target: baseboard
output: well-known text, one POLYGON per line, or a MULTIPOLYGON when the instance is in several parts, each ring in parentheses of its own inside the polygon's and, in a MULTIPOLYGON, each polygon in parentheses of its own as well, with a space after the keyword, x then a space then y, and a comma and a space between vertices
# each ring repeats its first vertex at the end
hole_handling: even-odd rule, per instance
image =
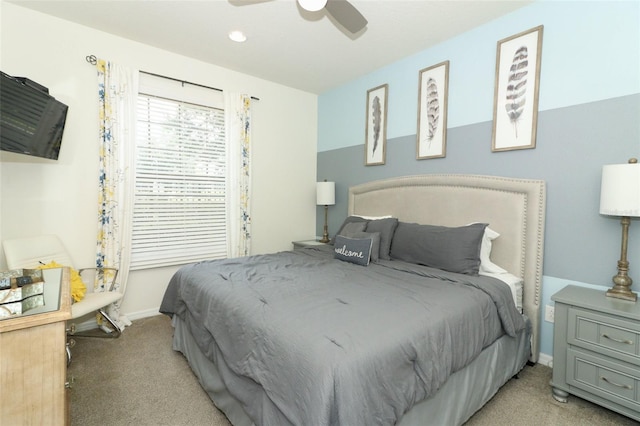
POLYGON ((123 315, 127 317, 131 321, 144 318, 160 315, 159 309, 155 308, 151 309, 128 313, 123 313, 123 315))
MULTIPOLYGON (((157 308, 152 309, 130 313, 125 314, 123 313, 122 315, 131 321, 161 314, 157 308)), ((98 328, 98 324, 94 315, 90 319, 80 323, 75 324, 77 332, 82 332, 98 328)))
POLYGON ((550 355, 542 353, 539 353, 538 362, 538 363, 552 368, 553 366, 553 357, 550 355))

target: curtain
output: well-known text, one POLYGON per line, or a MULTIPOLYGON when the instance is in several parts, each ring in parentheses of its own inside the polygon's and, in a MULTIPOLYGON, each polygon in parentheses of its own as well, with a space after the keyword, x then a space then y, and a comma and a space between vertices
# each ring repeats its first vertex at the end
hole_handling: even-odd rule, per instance
MULTIPOLYGON (((98 59, 99 127, 98 227, 96 246, 96 266, 118 268, 118 273, 116 279, 115 288, 124 294, 128 277, 130 254, 132 206, 133 151, 135 144, 135 111, 137 92, 137 72, 120 65, 98 59)), ((120 315, 121 300, 107 307, 107 312, 121 330, 132 323, 124 316, 120 315)), ((93 291, 105 291, 113 277, 106 273, 96 275, 93 291)), ((101 324, 104 331, 111 331, 101 324)), ((98 315, 99 325, 102 318, 98 315)))
POLYGON ((251 190, 251 99, 249 95, 225 92, 225 110, 226 134, 228 147, 227 166, 227 222, 228 226, 227 251, 228 257, 235 257, 246 256, 250 254, 251 233, 251 216, 250 212, 251 190))

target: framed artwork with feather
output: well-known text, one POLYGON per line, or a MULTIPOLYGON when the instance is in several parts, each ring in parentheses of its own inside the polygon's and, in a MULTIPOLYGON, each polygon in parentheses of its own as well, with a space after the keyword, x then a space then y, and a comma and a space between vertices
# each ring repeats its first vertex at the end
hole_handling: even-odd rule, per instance
POLYGON ((497 46, 492 145, 492 152, 535 148, 537 124, 539 85, 543 30, 543 26, 539 26, 499 41, 497 46))
POLYGON ((385 164, 386 156, 386 135, 387 113, 387 105, 388 83, 383 85, 367 90, 366 126, 365 149, 365 165, 381 165, 385 164))
POLYGON ((446 157, 447 116, 449 61, 445 61, 419 71, 417 149, 417 159, 425 159, 446 157))

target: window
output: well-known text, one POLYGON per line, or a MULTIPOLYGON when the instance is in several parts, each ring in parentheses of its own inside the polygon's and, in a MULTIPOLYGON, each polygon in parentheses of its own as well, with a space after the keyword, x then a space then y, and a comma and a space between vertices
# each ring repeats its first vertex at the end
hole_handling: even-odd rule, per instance
POLYGON ((137 269, 182 264, 213 258, 224 258, 227 254, 226 229, 226 154, 224 111, 221 107, 221 94, 206 88, 188 86, 154 76, 141 74, 137 110, 137 123, 131 269, 137 269))

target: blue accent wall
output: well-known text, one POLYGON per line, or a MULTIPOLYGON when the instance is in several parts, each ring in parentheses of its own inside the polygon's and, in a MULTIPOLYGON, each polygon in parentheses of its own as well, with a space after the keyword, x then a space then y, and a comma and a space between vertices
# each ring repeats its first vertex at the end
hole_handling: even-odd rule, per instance
MULTIPOLYGON (((394 176, 431 173, 472 173, 542 179, 547 182, 547 200, 543 292, 543 304, 551 304, 550 296, 566 284, 609 286, 620 254, 620 220, 598 214, 601 169, 603 164, 624 163, 631 157, 640 158, 640 1, 559 2, 540 1, 417 54, 392 64, 319 96, 318 178, 336 181, 336 205, 329 209, 329 232, 334 233, 346 215, 346 199, 349 186, 367 181, 394 176), (539 25, 544 25, 541 67, 537 144, 535 149, 491 153, 496 41, 539 25), (445 159, 415 160, 416 144, 418 71, 445 60, 450 60, 447 149, 445 159), (389 84, 386 165, 364 167, 366 90, 385 83, 389 84)), ((631 223, 629 250, 630 274, 635 280, 634 289, 640 292, 640 219, 631 223)), ((552 324, 543 323, 541 353, 552 355, 552 324)), ((321 235, 323 211, 317 210, 317 233, 321 235)))
POLYGON ((319 96, 319 129, 318 152, 364 143, 366 91, 381 84, 389 83, 387 138, 416 134, 417 125, 418 75, 419 70, 446 60, 450 60, 448 126, 455 127, 492 120, 497 41, 537 26, 544 25, 540 82, 539 111, 547 110, 639 93, 640 88, 640 1, 540 1, 417 54, 401 60, 319 96))

